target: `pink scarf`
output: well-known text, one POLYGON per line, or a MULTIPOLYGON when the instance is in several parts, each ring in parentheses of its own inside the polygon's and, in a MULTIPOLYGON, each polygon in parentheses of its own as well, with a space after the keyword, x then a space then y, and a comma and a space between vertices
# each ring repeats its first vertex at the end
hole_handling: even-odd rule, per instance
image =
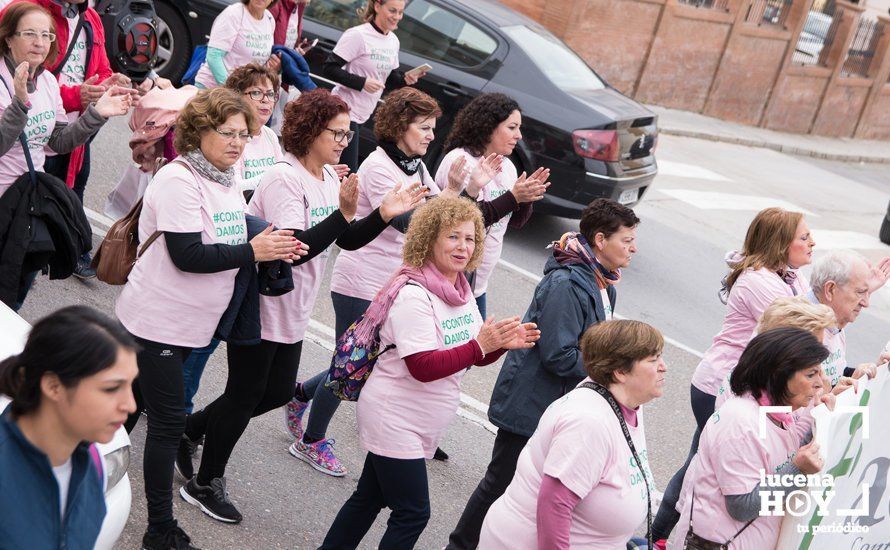
MULTIPOLYGON (((767 416, 779 423, 783 425, 786 429, 790 429, 795 423, 794 416, 790 413, 767 413, 767 416)), ((772 402, 765 392, 757 400, 758 404, 762 406, 772 406, 772 402)))
POLYGON ((451 306, 459 306, 464 305, 473 297, 471 288, 464 274, 459 273, 455 284, 447 280, 444 276, 431 262, 427 261, 421 268, 404 265, 397 271, 386 285, 378 292, 361 321, 355 328, 355 342, 359 345, 367 345, 371 343, 385 320, 396 297, 403 287, 409 282, 415 282, 451 306))

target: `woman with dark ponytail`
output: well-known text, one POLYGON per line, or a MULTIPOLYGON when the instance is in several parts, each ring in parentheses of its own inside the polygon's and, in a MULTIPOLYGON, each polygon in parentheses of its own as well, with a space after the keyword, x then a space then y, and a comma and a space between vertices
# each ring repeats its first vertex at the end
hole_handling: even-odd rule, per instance
POLYGON ((136 407, 131 388, 137 373, 135 342, 119 323, 86 306, 72 306, 60 310, 37 322, 31 330, 23 351, 0 362, 0 392, 11 398, 11 402, 0 418, 0 515, 3 519, 0 535, 4 548, 54 548, 63 545, 72 548, 93 548, 106 512, 104 498, 104 476, 100 457, 91 443, 108 443, 136 407))

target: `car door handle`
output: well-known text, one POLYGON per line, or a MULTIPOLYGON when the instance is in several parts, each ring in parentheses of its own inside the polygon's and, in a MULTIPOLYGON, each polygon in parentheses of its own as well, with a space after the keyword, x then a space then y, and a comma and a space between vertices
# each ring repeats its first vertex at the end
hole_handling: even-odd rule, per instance
POLYGON ((439 88, 443 94, 452 97, 462 96, 466 96, 467 94, 459 85, 452 83, 447 83, 439 87, 439 88))

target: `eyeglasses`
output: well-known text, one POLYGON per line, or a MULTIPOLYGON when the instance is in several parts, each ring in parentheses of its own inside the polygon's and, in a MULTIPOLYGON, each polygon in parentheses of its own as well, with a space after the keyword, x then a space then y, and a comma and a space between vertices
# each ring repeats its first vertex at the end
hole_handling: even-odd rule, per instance
POLYGON ((278 100, 279 95, 275 92, 270 90, 265 92, 258 90, 253 90, 248 92, 244 92, 244 94, 249 96, 253 100, 257 101, 261 101, 265 99, 273 102, 278 100))
POLYGON ((253 137, 248 133, 240 133, 228 130, 221 130, 217 128, 213 130, 226 140, 230 142, 237 140, 243 143, 249 142, 253 137))
POLYGON ((355 134, 355 132, 351 130, 346 131, 337 129, 325 128, 328 131, 332 132, 335 142, 343 144, 342 143, 345 138, 347 144, 351 142, 355 134))
POLYGON ((32 30, 26 30, 24 31, 20 31, 13 33, 13 34, 31 42, 37 42, 38 39, 52 43, 56 40, 56 34, 49 32, 39 32, 32 30))

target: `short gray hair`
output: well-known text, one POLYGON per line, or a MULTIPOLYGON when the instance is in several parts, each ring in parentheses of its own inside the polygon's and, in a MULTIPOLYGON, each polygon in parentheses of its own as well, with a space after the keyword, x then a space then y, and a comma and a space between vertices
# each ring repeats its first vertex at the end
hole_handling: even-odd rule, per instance
POLYGON ((841 286, 846 285, 855 266, 859 261, 868 268, 869 264, 867 259, 859 253, 847 250, 831 251, 813 263, 813 269, 810 278, 810 284, 816 295, 820 296, 826 283, 832 281, 841 286))

